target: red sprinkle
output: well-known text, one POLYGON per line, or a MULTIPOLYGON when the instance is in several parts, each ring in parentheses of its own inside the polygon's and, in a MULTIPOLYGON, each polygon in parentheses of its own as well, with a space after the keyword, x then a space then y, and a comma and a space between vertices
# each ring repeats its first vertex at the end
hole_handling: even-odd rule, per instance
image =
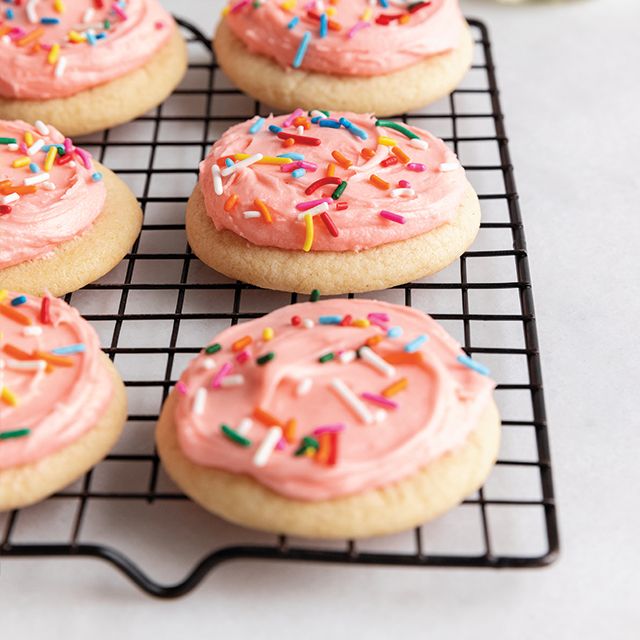
POLYGON ((329 212, 325 212, 320 215, 320 217, 322 220, 330 234, 334 237, 338 237, 339 233, 337 228, 328 213, 329 212))
POLYGON ((308 195, 312 194, 315 190, 321 187, 329 184, 338 185, 343 181, 337 177, 324 177, 314 182, 308 186, 305 190, 305 194, 308 195))
POLYGON ((12 207, 8 205, 0 205, 0 215, 4 215, 8 214, 12 211, 12 207))
POLYGON ((391 166, 397 164, 399 161, 397 157, 394 156, 390 156, 384 160, 380 163, 380 166, 385 167, 391 166))
POLYGON ((291 319, 291 324, 294 326, 298 326, 300 325, 302 321, 300 317, 301 316, 294 315, 291 319))
POLYGON ((277 138, 284 140, 293 139, 297 143, 306 145, 311 146, 318 146, 322 143, 320 139, 306 136, 301 136, 293 134, 283 131, 277 133, 277 138))
POLYGON ((47 325, 51 324, 50 309, 50 305, 51 301, 49 297, 45 296, 42 300, 40 314, 40 322, 47 325))
POLYGON ((346 202, 337 202, 336 205, 336 210, 342 211, 340 210, 346 210, 348 207, 348 203, 346 202))
POLYGON ((340 323, 340 326, 350 326, 352 321, 352 316, 350 315, 346 315, 342 320, 340 323))

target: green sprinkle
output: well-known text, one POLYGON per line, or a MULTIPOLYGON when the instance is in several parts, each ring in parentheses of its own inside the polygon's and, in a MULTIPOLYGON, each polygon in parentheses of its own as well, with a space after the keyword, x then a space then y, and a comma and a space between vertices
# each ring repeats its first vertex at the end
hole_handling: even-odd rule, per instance
POLYGON ((337 200, 339 199, 345 190, 347 186, 347 182, 346 181, 342 181, 337 187, 333 193, 332 194, 332 199, 337 200))
POLYGON ((319 300, 320 296, 320 291, 317 289, 313 289, 310 295, 310 302, 316 302, 319 300))
POLYGON ((0 144, 14 144, 18 143, 16 138, 4 137, 0 137, 0 144))
POLYGON ((330 352, 330 353, 325 354, 320 357, 318 359, 320 363, 324 363, 330 361, 334 359, 334 353, 330 352))
POLYGON ((229 439, 237 444, 242 446, 247 447, 251 445, 251 441, 226 425, 221 423, 221 430, 224 435, 229 439))
POLYGON ((111 26, 111 24, 109 20, 105 20, 104 23, 104 29, 109 30, 111 26))
POLYGON ((216 343, 209 346, 205 349, 205 353, 208 354, 212 354, 216 353, 222 349, 222 348, 221 344, 217 343, 216 343))
POLYGON ((0 432, 0 440, 6 440, 10 439, 23 437, 28 435, 32 432, 27 428, 22 429, 17 430, 0 432))
POLYGON ((263 355, 257 358, 256 363, 261 366, 266 364, 275 358, 275 354, 274 352, 270 352, 268 353, 263 355))
POLYGON ((398 123, 390 120, 382 120, 378 119, 375 123, 376 126, 381 126, 393 129, 401 133, 410 139, 417 139, 420 137, 409 130, 409 129, 398 123))
POLYGON ((318 110, 324 114, 328 117, 330 117, 330 111, 324 110, 318 110))
POLYGON ((306 436, 302 439, 302 443, 299 448, 295 451, 294 455, 299 456, 303 455, 308 448, 312 448, 318 451, 319 447, 318 440, 310 436, 306 436))

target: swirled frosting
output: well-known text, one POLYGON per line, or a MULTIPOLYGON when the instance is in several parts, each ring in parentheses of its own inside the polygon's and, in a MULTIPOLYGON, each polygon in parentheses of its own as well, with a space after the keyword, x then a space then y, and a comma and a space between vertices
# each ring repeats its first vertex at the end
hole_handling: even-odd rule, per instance
POLYGON ((365 299, 335 299, 284 307, 264 317, 226 329, 190 363, 178 382, 175 421, 179 443, 185 455, 197 464, 249 476, 278 493, 293 499, 317 501, 366 491, 401 480, 464 443, 488 405, 495 383, 470 368, 459 345, 430 317, 413 309, 365 299), (265 440, 273 436, 274 425, 282 427, 285 436, 265 460, 265 440), (361 406, 356 411, 343 397, 338 387, 356 397, 361 406), (229 436, 229 429, 246 439, 238 443, 229 436))
POLYGON ((103 210, 106 196, 106 189, 92 163, 88 153, 75 147, 51 126, 43 128, 49 132, 44 136, 37 128, 20 121, 0 121, 0 269, 43 256, 51 252, 61 243, 74 238, 88 228, 103 210), (46 159, 49 145, 60 145, 59 152, 65 148, 69 150, 62 155, 57 153, 51 167, 47 169, 46 159), (30 153, 33 144, 40 145, 40 139, 45 147, 30 153), (47 173, 46 180, 38 182, 47 173), (27 184, 35 179, 37 184, 27 184))
POLYGON ((308 47, 298 67, 307 71, 354 76, 370 76, 388 73, 419 62, 427 57, 454 49, 459 45, 464 24, 458 0, 433 0, 424 3, 392 2, 389 7, 375 6, 365 0, 351 0, 331 6, 326 2, 283 2, 279 0, 269 0, 257 6, 247 0, 231 0, 226 11, 226 19, 232 31, 252 52, 271 58, 284 68, 293 66, 305 33, 310 33, 308 47), (327 29, 325 37, 321 36, 320 17, 323 13, 327 16, 327 29))
POLYGON ((327 213, 335 228, 333 232, 323 215, 314 216, 313 241, 309 248, 314 251, 357 251, 410 238, 428 232, 453 219, 468 186, 464 171, 453 152, 439 139, 427 132, 411 126, 402 127, 413 138, 379 123, 373 115, 358 115, 351 113, 332 113, 313 117, 270 116, 260 123, 257 118, 230 128, 216 143, 200 166, 199 184, 204 195, 207 213, 217 229, 228 229, 256 245, 295 250, 304 248, 307 237, 307 226, 301 208, 307 203, 325 199, 329 206, 327 213), (225 176, 225 162, 260 153, 267 158, 225 176), (301 135, 319 141, 318 145, 296 143, 291 146, 280 136, 297 135, 296 123, 305 120, 311 124, 301 135), (306 163, 301 175, 292 170, 295 159, 275 158, 291 165, 262 164, 271 158, 292 153, 306 163), (327 176, 327 167, 335 164, 334 182, 306 193, 314 182, 327 176), (270 219, 247 216, 246 212, 260 209, 257 198, 269 209, 270 219), (214 165, 222 166, 220 194, 216 194, 213 175, 214 165), (322 126, 324 120, 339 123, 341 118, 351 124, 353 128, 322 126), (332 196, 341 180, 347 184, 340 197, 333 201, 332 196), (335 159, 333 152, 338 152, 347 162, 342 165, 335 159), (391 219, 380 212, 395 214, 401 218, 391 219), (273 133, 270 127, 283 128, 280 134, 273 133), (261 129, 252 135, 251 130, 259 125, 261 129))
POLYGON ((19 4, 3 6, 0 27, 0 97, 26 99, 43 99, 67 97, 89 88, 105 83, 144 65, 169 39, 175 27, 173 19, 157 0, 96 1, 92 0, 26 0, 19 4))
POLYGON ((113 394, 113 384, 102 360, 98 338, 94 330, 76 311, 61 300, 50 298, 47 322, 42 321, 42 299, 0 290, 0 470, 35 462, 74 442, 94 426, 108 404, 113 394), (67 355, 55 355, 55 350, 68 351, 67 355), (12 305, 21 298, 27 300, 17 306, 12 305))

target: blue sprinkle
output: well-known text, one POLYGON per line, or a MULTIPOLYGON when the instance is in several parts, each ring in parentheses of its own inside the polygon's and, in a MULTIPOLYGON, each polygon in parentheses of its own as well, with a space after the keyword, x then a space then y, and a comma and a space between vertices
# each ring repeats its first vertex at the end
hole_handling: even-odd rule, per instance
POLYGON ((340 124, 346 128, 351 134, 365 141, 368 137, 368 134, 364 131, 355 125, 347 119, 341 116, 340 120, 340 124))
POLYGON ((320 36, 321 38, 325 38, 327 37, 328 27, 328 19, 326 13, 323 13, 320 17, 320 36))
POLYGON ((233 160, 230 158, 225 158, 225 165, 228 167, 230 167, 234 165, 235 164, 233 160))
POLYGON ((379 0, 380 5, 384 8, 388 8, 389 6, 388 0, 379 0))
POLYGON ((310 41, 312 36, 311 32, 306 31, 303 36, 298 49, 292 65, 293 68, 299 68, 301 65, 307 50, 310 41))
POLYGON ((44 25, 55 25, 60 23, 60 19, 56 17, 43 17, 40 19, 40 23, 44 25))
POLYGON ((253 135, 259 132, 262 128, 265 121, 264 117, 259 117, 257 121, 250 127, 249 132, 249 133, 253 135))
POLYGON ((51 351, 52 354, 57 355, 66 355, 70 354, 81 353, 85 351, 85 344, 81 343, 78 343, 56 348, 51 351))
POLYGON ((95 46, 97 40, 96 39, 96 35, 91 30, 87 30, 85 33, 88 42, 91 46, 95 46))
POLYGON ((398 326, 393 326, 395 327, 390 327, 387 332, 387 336, 390 338, 396 338, 402 336, 403 332, 402 328, 398 326))
POLYGON ((19 306, 27 302, 27 299, 25 295, 21 295, 16 297, 11 300, 11 305, 15 307, 19 306))
POLYGON ((30 171, 33 173, 39 173, 40 171, 40 169, 38 165, 34 163, 30 163, 29 166, 30 171))
POLYGON ((342 316, 334 315, 329 315, 325 316, 321 316, 318 320, 319 324, 326 325, 331 325, 340 324, 343 318, 342 316))
POLYGON ((99 172, 94 172, 91 177, 94 182, 98 182, 103 179, 101 178, 103 177, 101 173, 99 172))
POLYGON ((404 351, 408 353, 413 353, 417 351, 423 344, 427 342, 428 338, 427 334, 422 334, 417 337, 413 340, 408 343, 404 346, 404 351))
POLYGON ((489 375, 490 371, 488 367, 479 363, 471 358, 467 354, 462 354, 457 357, 457 361, 463 365, 475 371, 480 374, 485 376, 489 375))
POLYGON ((14 12, 12 8, 7 8, 5 12, 5 17, 10 20, 14 18, 14 12))
POLYGON ((315 124, 319 122, 319 121, 323 119, 323 117, 321 116, 315 116, 311 118, 311 122, 315 124))
POLYGON ((304 156, 303 154, 291 152, 292 153, 284 153, 277 156, 277 157, 284 158, 288 158, 294 160, 300 161, 304 160, 304 156))
POLYGON ((353 124, 351 121, 344 117, 340 117, 339 121, 341 125, 345 127, 347 129, 352 128, 353 124))
POLYGON ((340 124, 338 121, 331 119, 321 119, 318 123, 320 127, 322 127, 338 129, 340 128, 340 124))
POLYGON ((101 32, 95 36, 97 40, 100 40, 106 38, 108 34, 105 32, 101 32))
POLYGON ((268 126, 269 131, 275 134, 276 134, 282 131, 283 129, 280 127, 276 125, 273 124, 268 126))
POLYGON ((298 168, 291 172, 291 176, 294 178, 298 178, 302 177, 306 174, 306 170, 302 168, 298 168))
POLYGON ((296 16, 287 24, 287 28, 289 29, 293 29, 299 22, 300 18, 297 16, 296 16))

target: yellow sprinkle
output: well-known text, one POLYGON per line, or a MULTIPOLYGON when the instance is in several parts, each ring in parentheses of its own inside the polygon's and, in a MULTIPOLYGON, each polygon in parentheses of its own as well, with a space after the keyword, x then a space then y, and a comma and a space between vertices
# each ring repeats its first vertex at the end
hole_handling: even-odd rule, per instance
POLYGON ((227 16, 230 10, 230 6, 228 5, 224 7, 222 11, 222 16, 227 16))
POLYGON ((29 147, 33 144, 34 141, 32 133, 30 131, 26 131, 28 132, 25 132, 24 137, 25 144, 29 147))
POLYGON ((52 167, 56 157, 58 151, 56 146, 51 146, 47 152, 44 163, 44 170, 48 173, 52 167))
POLYGON ((297 1, 298 0, 286 0, 280 4, 281 8, 286 11, 291 11, 296 7, 297 1))
POLYGON ((362 328, 368 328, 370 325, 370 321, 367 319, 358 319, 352 322, 353 325, 362 328))
POLYGON ((372 9, 370 6, 366 8, 361 17, 361 20, 367 22, 371 20, 372 14, 372 9))
POLYGON ((54 0, 53 7, 54 5, 54 10, 58 13, 62 14, 65 10, 65 6, 62 0, 54 0))
POLYGON ((328 163, 327 167, 326 176, 329 177, 333 177, 335 174, 336 165, 333 163, 328 163))
POLYGON ((335 16, 337 12, 337 8, 334 6, 330 6, 326 8, 325 12, 329 17, 333 17, 335 16))
POLYGON ((17 396, 9 389, 5 385, 2 390, 0 397, 5 403, 11 406, 17 406, 19 401, 17 396))
MULTIPOLYGON (((288 164, 293 161, 289 158, 281 158, 273 156, 265 156, 254 164, 276 164, 274 165, 288 164)), ((233 156, 235 160, 240 160, 245 159, 251 157, 250 154, 237 153, 233 156)))
POLYGON ((268 341, 272 340, 274 336, 274 330, 270 327, 268 327, 263 330, 262 335, 263 340, 268 341))
POLYGON ((392 147, 396 146, 396 142, 393 138, 385 136, 382 136, 378 138, 378 144, 379 144, 392 147))
POLYGON ((4 301, 6 298, 8 294, 8 291, 5 289, 0 289, 0 302, 4 301))
POLYGON ((60 45, 56 43, 52 45, 47 57, 47 62, 52 65, 56 64, 58 60, 60 51, 60 45))
POLYGON ((304 453, 305 456, 311 458, 313 458, 315 455, 315 449, 312 447, 307 447, 307 448, 304 453))
POLYGON ((81 34, 76 31, 73 30, 68 33, 68 39, 72 42, 76 43, 80 43, 86 41, 86 36, 85 36, 81 34))
POLYGON ((31 161, 32 160, 28 157, 27 156, 17 159, 12 163, 12 167, 17 168, 23 167, 28 165, 31 161))
POLYGON ((306 236, 305 241, 303 247, 303 251, 309 252, 312 246, 314 237, 314 227, 313 216, 307 213, 304 217, 305 221, 306 232, 306 236))

